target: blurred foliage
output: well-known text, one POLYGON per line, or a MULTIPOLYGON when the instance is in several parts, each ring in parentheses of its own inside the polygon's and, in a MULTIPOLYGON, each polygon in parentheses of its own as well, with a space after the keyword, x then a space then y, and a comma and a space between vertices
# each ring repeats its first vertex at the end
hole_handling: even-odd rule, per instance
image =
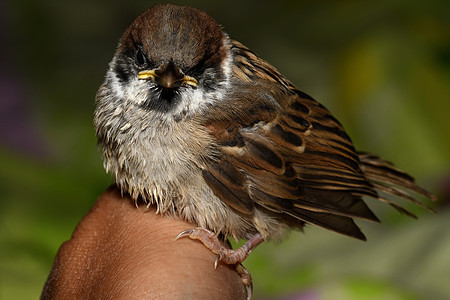
MULTIPOLYGON (((441 213, 435 215, 413 208, 421 216, 418 221, 410 220, 383 206, 371 202, 384 224, 361 224, 370 240, 364 243, 314 228, 307 228, 306 234, 294 233, 284 244, 262 244, 246 261, 247 268, 252 271, 257 299, 312 299, 443 299, 449 296, 450 262, 449 211, 447 207, 450 193, 450 6, 448 1, 283 1, 233 1, 173 1, 206 10, 222 24, 230 36, 244 43, 275 66, 302 90, 326 105, 344 125, 359 149, 379 154, 416 176, 419 182, 440 196, 441 213)), ((36 299, 40 293, 58 248, 69 236, 79 220, 112 180, 103 170, 92 126, 93 100, 121 34, 137 15, 152 5, 152 1, 45 1, 12 0, 0 2, 0 123, 0 191, 0 299, 36 299)))

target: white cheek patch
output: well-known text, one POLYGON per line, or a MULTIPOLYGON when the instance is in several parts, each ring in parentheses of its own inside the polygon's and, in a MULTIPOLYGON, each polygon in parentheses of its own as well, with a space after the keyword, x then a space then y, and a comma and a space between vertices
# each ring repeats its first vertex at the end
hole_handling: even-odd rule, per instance
POLYGON ((183 113, 187 116, 193 115, 204 110, 210 105, 214 103, 223 99, 229 88, 232 74, 232 57, 231 52, 228 52, 226 56, 221 65, 222 66, 222 70, 225 76, 225 80, 222 82, 217 82, 218 87, 219 88, 211 92, 206 92, 200 87, 192 90, 186 91, 182 93, 182 99, 181 104, 177 108, 175 114, 181 114, 183 113))
MULTIPOLYGON (((226 88, 228 88, 230 84, 230 80, 232 75, 232 66, 233 58, 231 54, 231 51, 227 51, 226 57, 225 58, 222 63, 222 69, 225 75, 225 80, 226 88)), ((227 44, 227 48, 229 49, 232 47, 231 46, 228 35, 226 35, 226 39, 225 43, 227 44)))
POLYGON ((110 64, 110 68, 107 72, 106 77, 110 84, 113 93, 112 94, 117 96, 117 98, 126 100, 124 103, 131 102, 137 105, 141 105, 147 100, 148 90, 149 88, 148 83, 144 80, 140 80, 136 77, 134 78, 130 78, 130 81, 125 86, 121 83, 119 81, 114 70, 114 67, 116 63, 115 57, 110 64))
POLYGON ((139 106, 143 104, 147 101, 148 98, 149 88, 148 82, 144 80, 140 80, 136 77, 129 82, 125 90, 125 94, 124 95, 127 100, 139 106))
POLYGON ((201 113, 207 109, 207 107, 222 99, 226 93, 226 84, 222 84, 219 89, 212 92, 206 92, 201 88, 186 90, 181 93, 181 100, 178 105, 173 112, 169 117, 176 119, 180 117, 190 117, 196 114, 201 113))
POLYGON ((200 110, 202 106, 206 104, 208 100, 207 99, 204 94, 203 90, 200 88, 196 88, 198 89, 193 89, 186 91, 181 94, 182 100, 181 98, 180 104, 177 108, 176 113, 180 113, 184 112, 188 114, 192 114, 200 110))
POLYGON ((116 59, 114 56, 114 59, 110 62, 108 72, 107 70, 106 78, 110 83, 111 88, 113 92, 112 94, 118 97, 119 98, 124 98, 124 92, 120 83, 113 69, 116 64, 116 59))
POLYGON ((124 97, 124 92, 114 73, 108 72, 107 75, 107 80, 109 80, 110 85, 112 92, 111 94, 115 96, 119 99, 123 99, 124 97))

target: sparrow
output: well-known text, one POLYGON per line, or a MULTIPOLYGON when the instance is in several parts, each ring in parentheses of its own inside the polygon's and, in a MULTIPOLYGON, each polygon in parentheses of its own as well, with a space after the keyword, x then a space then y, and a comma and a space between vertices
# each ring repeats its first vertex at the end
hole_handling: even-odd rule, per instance
POLYGON ((411 201, 425 208, 432 210, 416 198, 418 194, 434 200, 435 196, 417 185, 412 177, 377 156, 356 151, 351 140, 340 123, 323 105, 299 90, 273 67, 241 43, 230 38, 216 21, 206 13, 194 8, 169 4, 153 6, 138 17, 124 33, 96 96, 94 124, 106 171, 112 173, 119 189, 137 202, 143 201, 156 207, 158 213, 178 217, 198 226, 182 233, 176 238, 187 237, 199 240, 218 255, 216 263, 236 264, 245 284, 251 288, 251 276, 240 264, 255 247, 265 240, 281 240, 291 229, 302 229, 306 223, 362 240, 366 239, 353 218, 380 222, 361 197, 367 196, 379 200, 410 216, 416 217, 387 195, 411 201), (241 248, 231 250, 222 243, 229 238, 247 240, 241 248))

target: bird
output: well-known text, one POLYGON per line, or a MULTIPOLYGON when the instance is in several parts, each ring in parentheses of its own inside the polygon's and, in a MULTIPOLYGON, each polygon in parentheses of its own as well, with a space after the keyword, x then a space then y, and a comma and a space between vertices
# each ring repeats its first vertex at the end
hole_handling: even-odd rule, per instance
POLYGON ((351 139, 339 121, 321 104, 307 94, 299 90, 274 67, 241 43, 231 38, 214 19, 205 12, 195 8, 170 4, 160 4, 151 7, 135 19, 122 36, 96 97, 94 124, 106 171, 114 176, 117 187, 136 202, 141 201, 156 207, 157 213, 178 217, 197 226, 180 233, 177 238, 197 239, 217 255, 216 263, 235 264, 246 285, 251 288, 251 275, 241 264, 253 249, 265 240, 281 240, 293 229, 302 229, 307 223, 361 240, 367 239, 353 219, 380 222, 362 197, 370 197, 385 203, 410 216, 416 217, 392 198, 407 200, 430 210, 429 206, 418 200, 418 194, 435 201, 434 195, 417 185, 412 177, 376 155, 356 151, 351 139), (230 238, 245 240, 244 246, 231 250, 223 243, 230 238))

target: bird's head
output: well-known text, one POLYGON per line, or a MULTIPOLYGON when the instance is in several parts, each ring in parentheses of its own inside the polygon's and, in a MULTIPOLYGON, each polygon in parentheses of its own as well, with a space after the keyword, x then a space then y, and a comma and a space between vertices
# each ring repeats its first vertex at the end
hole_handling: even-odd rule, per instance
POLYGON ((228 38, 214 19, 202 11, 188 7, 167 4, 154 6, 138 17, 126 31, 122 37, 118 48, 108 70, 103 89, 103 95, 108 95, 111 101, 125 102, 147 111, 152 111, 165 117, 178 117, 195 113, 210 102, 217 101, 224 93, 229 83, 231 71, 230 60, 230 48, 228 38))

